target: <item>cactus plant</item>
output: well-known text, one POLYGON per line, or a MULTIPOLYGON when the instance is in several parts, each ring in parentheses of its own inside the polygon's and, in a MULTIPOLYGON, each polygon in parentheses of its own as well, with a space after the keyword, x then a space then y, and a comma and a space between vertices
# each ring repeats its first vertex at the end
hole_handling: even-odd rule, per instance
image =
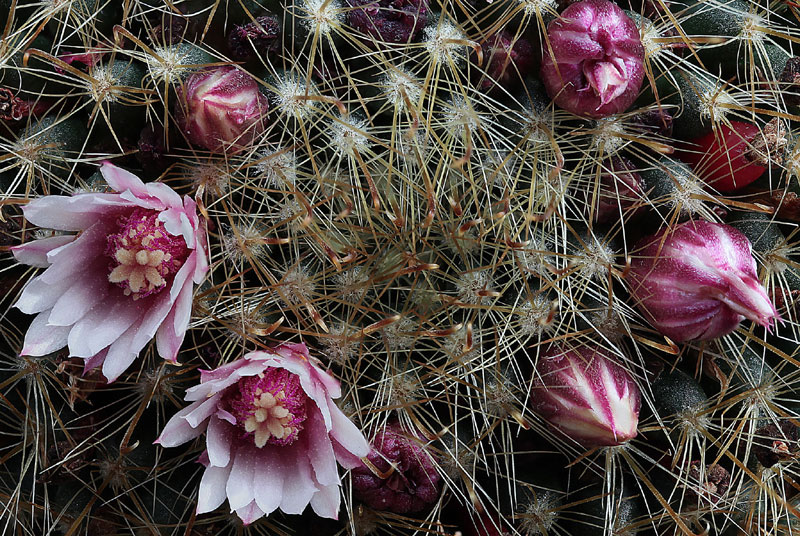
POLYGON ((797 530, 800 265, 798 259, 800 172, 798 51, 800 9, 794 2, 745 0, 198 0, 62 1, 0 0, 0 532, 11 534, 320 534, 608 535, 789 534, 797 530))

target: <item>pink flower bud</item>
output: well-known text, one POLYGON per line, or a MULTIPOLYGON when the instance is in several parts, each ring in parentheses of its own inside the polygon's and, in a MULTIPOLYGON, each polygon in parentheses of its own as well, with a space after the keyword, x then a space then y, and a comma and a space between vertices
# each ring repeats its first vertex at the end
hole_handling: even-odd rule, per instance
POLYGON ((541 75, 548 93, 557 105, 574 114, 598 118, 622 112, 629 108, 636 98, 644 77, 644 50, 636 24, 615 4, 607 0, 584 0, 568 6, 560 17, 549 24, 547 29, 550 45, 543 52, 541 75))
POLYGON ((352 470, 354 492, 356 497, 375 510, 389 511, 401 514, 418 512, 434 504, 439 496, 441 477, 436 469, 434 459, 425 447, 423 439, 405 431, 397 423, 391 423, 378 433, 372 442, 372 450, 367 458, 373 468, 364 464, 352 470))
POLYGON ((534 410, 552 425, 568 436, 588 446, 609 446, 620 445, 636 436, 641 401, 639 388, 625 369, 616 363, 599 348, 571 348, 552 346, 538 358, 531 397, 534 410))
POLYGON ((178 105, 176 111, 177 118, 180 126, 190 143, 215 152, 226 151, 230 154, 244 150, 266 127, 265 117, 269 106, 267 98, 260 92, 257 83, 243 71, 233 66, 226 65, 205 70, 193 74, 185 83, 185 107, 178 105))
POLYGON ((632 296, 653 326, 660 332, 676 342, 713 339, 730 333, 736 329, 742 319, 747 318, 763 326, 769 326, 778 314, 757 277, 756 264, 751 252, 751 246, 745 235, 731 226, 699 220, 687 222, 645 238, 635 248, 638 252, 632 263, 629 275, 632 296))

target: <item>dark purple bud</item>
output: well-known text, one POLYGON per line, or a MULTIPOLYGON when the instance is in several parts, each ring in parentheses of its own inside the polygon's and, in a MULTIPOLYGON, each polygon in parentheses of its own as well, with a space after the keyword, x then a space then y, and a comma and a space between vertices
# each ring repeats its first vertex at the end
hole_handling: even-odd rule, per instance
POLYGON ((396 423, 391 423, 378 433, 372 442, 373 449, 367 458, 372 468, 365 464, 352 470, 353 488, 356 497, 373 509, 403 514, 422 511, 436 502, 440 491, 441 478, 436 468, 434 459, 425 446, 425 440, 420 436, 405 431, 396 423))
POLYGON ((782 94, 787 104, 797 106, 800 102, 800 57, 795 56, 790 58, 787 62, 782 72, 778 81, 780 84, 782 94))
MULTIPOLYGON (((108 52, 100 50, 90 49, 85 52, 61 55, 57 58, 69 65, 71 65, 76 62, 88 67, 92 67, 99 63, 108 52)), ((54 66, 55 70, 60 73, 65 72, 59 66, 54 66)))
POLYGON ((636 167, 631 161, 622 157, 611 157, 608 166, 610 170, 601 173, 594 219, 599 223, 607 223, 615 220, 619 221, 621 217, 630 218, 641 212, 641 202, 644 197, 643 181, 639 173, 635 171, 636 167), (633 208, 638 204, 638 208, 633 208))
POLYGON ((187 80, 184 86, 185 107, 177 104, 176 114, 180 127, 191 144, 216 152, 227 152, 231 154, 242 150, 251 145, 255 138, 266 129, 266 117, 269 106, 268 100, 259 90, 258 84, 245 72, 234 66, 227 65, 204 70, 194 74, 187 80))
POLYGON ((41 117, 49 110, 52 105, 50 101, 45 99, 33 101, 22 99, 18 97, 8 88, 0 88, 0 119, 7 121, 20 121, 30 116, 41 117))
POLYGON ((534 48, 528 40, 522 37, 516 37, 514 33, 505 30, 501 31, 488 37, 481 46, 483 56, 484 70, 487 76, 479 83, 479 90, 489 91, 498 86, 510 89, 520 83, 530 72, 534 66, 535 61, 534 54, 534 48))
POLYGON ((548 25, 549 48, 544 49, 541 71, 542 80, 548 93, 558 106, 577 115, 599 118, 626 111, 636 98, 644 78, 644 50, 636 24, 615 4, 607 0, 584 0, 569 6, 559 17, 548 25))
POLYGON ((157 124, 153 127, 147 126, 142 130, 137 144, 138 148, 137 158, 143 169, 150 172, 157 172, 166 168, 168 164, 166 156, 166 149, 164 128, 157 124))
POLYGON ((256 20, 243 25, 234 26, 228 36, 228 45, 235 60, 246 61, 262 55, 276 51, 280 44, 280 25, 278 19, 273 15, 256 17, 256 20))
POLYGON ((798 427, 788 421, 782 421, 780 427, 771 423, 756 430, 752 447, 754 455, 763 466, 769 468, 782 461, 789 461, 797 458, 800 445, 798 445, 798 427))
POLYGON ((179 44, 189 37, 189 34, 193 33, 193 25, 188 17, 184 13, 171 11, 167 13, 161 13, 161 16, 153 20, 154 25, 151 31, 152 41, 160 45, 167 46, 179 44))
POLYGON ((573 439, 588 446, 608 446, 621 445, 636 436, 641 399, 639 388, 627 370, 618 364, 599 347, 587 347, 571 348, 552 346, 538 358, 531 396, 533 409, 554 427, 573 439))
POLYGON ((637 254, 633 260, 629 274, 631 294, 637 306, 659 332, 677 342, 713 339, 735 331, 742 319, 746 318, 768 328, 779 316, 758 278, 756 263, 752 255, 751 246, 745 235, 732 226, 698 220, 686 222, 643 239, 635 247, 637 254))
POLYGON ((673 127, 673 116, 667 111, 659 109, 655 109, 632 116, 630 120, 631 125, 647 132, 659 135, 668 138, 672 137, 673 127))
MULTIPOLYGON (((398 44, 412 42, 427 23, 428 5, 428 0, 347 0, 347 4, 352 8, 347 13, 348 24, 355 29, 381 42, 398 44)), ((372 42, 375 47, 380 44, 372 42)))

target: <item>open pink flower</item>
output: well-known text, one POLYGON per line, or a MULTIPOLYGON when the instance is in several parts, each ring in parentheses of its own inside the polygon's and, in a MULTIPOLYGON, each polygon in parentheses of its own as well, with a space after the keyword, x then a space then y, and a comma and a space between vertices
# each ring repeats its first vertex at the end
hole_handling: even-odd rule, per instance
POLYGON ((255 351, 234 362, 211 371, 201 371, 200 384, 187 390, 185 400, 194 402, 172 417, 156 442, 165 447, 178 446, 206 432, 206 449, 200 460, 206 467, 199 487, 197 514, 213 511, 227 499, 231 509, 247 524, 278 509, 290 514, 301 514, 309 503, 318 516, 337 519, 340 502, 340 481, 336 462, 349 469, 357 467, 370 450, 369 444, 359 430, 332 401, 342 395, 338 381, 317 366, 304 344, 287 344, 268 351, 255 351))
POLYGON ((84 193, 71 196, 47 196, 34 200, 22 209, 27 220, 40 227, 76 233, 42 239, 11 248, 18 262, 47 269, 28 283, 15 306, 25 313, 37 314, 26 335, 22 355, 45 355, 68 345, 70 356, 85 358, 85 371, 101 365, 107 381, 114 381, 133 361, 149 341, 155 336, 159 355, 174 363, 189 323, 194 284, 201 281, 208 269, 205 229, 198 216, 195 201, 188 197, 182 198, 164 183, 144 183, 133 174, 106 162, 100 170, 108 185, 118 193, 84 193))

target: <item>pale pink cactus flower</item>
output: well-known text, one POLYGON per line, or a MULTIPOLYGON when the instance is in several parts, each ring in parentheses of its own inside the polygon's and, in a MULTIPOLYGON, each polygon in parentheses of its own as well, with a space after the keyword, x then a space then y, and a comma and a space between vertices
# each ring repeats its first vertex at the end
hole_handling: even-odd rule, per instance
POLYGON ((638 419, 641 403, 640 390, 628 371, 599 347, 564 347, 553 345, 538 357, 531 395, 532 408, 552 426, 571 438, 587 446, 619 446, 637 436, 638 419))
POLYGON ((582 0, 567 7, 547 28, 549 47, 545 47, 542 58, 541 77, 549 96, 562 108, 577 115, 599 118, 623 112, 629 108, 636 98, 644 79, 644 50, 636 24, 619 6, 607 0, 582 0))
POLYGON ((233 154, 249 147, 266 128, 266 118, 270 102, 260 91, 257 82, 244 71, 234 66, 226 65, 206 69, 192 74, 184 84, 184 102, 176 103, 176 117, 181 129, 190 143, 217 153, 222 152, 233 154))
POLYGON ((340 479, 336 462, 348 469, 358 467, 371 448, 361 432, 332 401, 342 395, 339 382, 320 368, 303 344, 287 344, 267 351, 253 351, 240 359, 211 371, 201 371, 200 384, 187 390, 185 400, 193 402, 169 420, 156 443, 166 447, 183 444, 205 433, 205 450, 199 461, 206 466, 198 491, 197 514, 214 511, 227 499, 231 508, 246 525, 278 509, 289 514, 301 514, 309 504, 318 516, 336 519, 340 508, 340 479))
POLYGON ((194 285, 201 282, 208 269, 205 226, 198 216, 196 202, 188 196, 182 198, 167 185, 160 183, 143 183, 136 175, 105 162, 99 170, 114 193, 82 193, 70 196, 49 195, 33 200, 22 208, 25 218, 34 225, 67 233, 37 240, 11 248, 18 262, 47 269, 28 282, 15 305, 24 313, 37 314, 27 331, 21 355, 47 355, 68 345, 70 356, 84 358, 86 371, 101 365, 103 374, 110 383, 127 369, 146 345, 155 337, 159 355, 174 364, 189 324, 194 285))
POLYGON ((642 239, 634 248, 636 252, 628 276, 632 298, 654 328, 676 342, 709 340, 731 333, 746 318, 768 328, 780 317, 758 278, 756 262, 752 255, 750 243, 743 233, 731 226, 701 220, 689 221, 642 239))

